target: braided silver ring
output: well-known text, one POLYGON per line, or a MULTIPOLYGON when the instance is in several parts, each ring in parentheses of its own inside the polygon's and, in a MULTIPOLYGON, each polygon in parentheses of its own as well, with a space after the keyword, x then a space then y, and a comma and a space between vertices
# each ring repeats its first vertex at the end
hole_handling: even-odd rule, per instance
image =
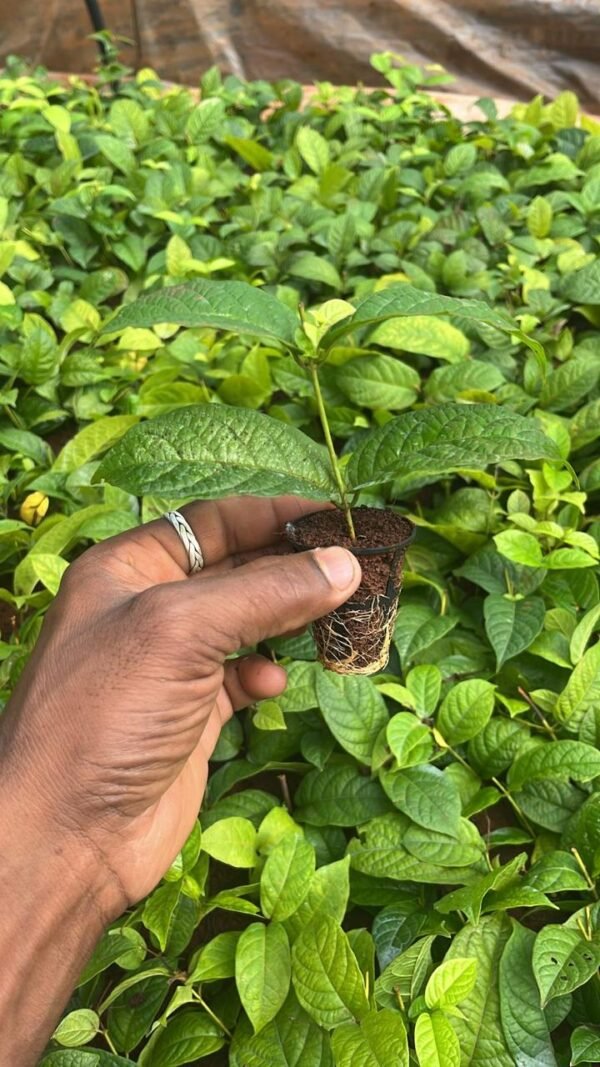
POLYGON ((188 574, 193 574, 202 570, 204 566, 204 557, 198 540, 192 528, 184 516, 178 511, 169 511, 163 516, 172 526, 178 535, 186 551, 188 559, 188 574))

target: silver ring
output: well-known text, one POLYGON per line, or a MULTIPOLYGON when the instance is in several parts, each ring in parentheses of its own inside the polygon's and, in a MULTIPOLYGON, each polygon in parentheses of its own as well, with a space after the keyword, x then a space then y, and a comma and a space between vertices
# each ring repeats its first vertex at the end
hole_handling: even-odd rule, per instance
POLYGON ((204 557, 198 540, 192 528, 184 516, 178 511, 169 511, 163 516, 172 526, 178 535, 186 551, 188 559, 188 574, 193 574, 202 570, 204 566, 204 557))

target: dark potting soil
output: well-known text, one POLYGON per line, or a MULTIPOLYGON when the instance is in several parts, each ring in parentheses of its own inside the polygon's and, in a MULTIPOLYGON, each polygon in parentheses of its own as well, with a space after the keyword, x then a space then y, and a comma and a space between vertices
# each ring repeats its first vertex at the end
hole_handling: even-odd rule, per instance
MULTIPOLYGON (((350 549, 359 558, 362 571, 362 582, 352 597, 352 601, 386 592, 396 545, 409 539, 413 526, 408 520, 391 511, 377 508, 359 507, 351 510, 356 532, 356 542, 351 541, 343 512, 337 509, 314 512, 287 526, 286 533, 288 540, 298 548, 307 549, 337 545, 350 549), (361 550, 390 546, 390 551, 377 555, 361 555, 361 550)), ((394 578, 397 582, 401 576, 404 554, 402 550, 397 556, 394 578)))

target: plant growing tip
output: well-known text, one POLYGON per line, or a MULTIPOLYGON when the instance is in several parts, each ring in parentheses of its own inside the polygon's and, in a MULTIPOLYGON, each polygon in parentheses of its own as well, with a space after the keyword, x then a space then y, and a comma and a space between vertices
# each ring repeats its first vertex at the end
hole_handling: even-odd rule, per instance
MULTIPOLYGON (((480 301, 454 299, 400 284, 370 295, 355 308, 344 300, 333 300, 312 311, 295 312, 269 292, 242 282, 218 282, 204 279, 146 294, 120 310, 105 326, 105 332, 115 333, 129 327, 151 327, 163 322, 191 327, 206 326, 279 344, 308 374, 325 447, 295 427, 254 410, 214 404, 176 410, 134 427, 107 456, 98 473, 109 481, 137 494, 190 495, 207 498, 236 493, 262 495, 297 494, 334 503, 343 515, 345 525, 320 530, 318 544, 346 544, 363 562, 363 584, 346 611, 314 625, 322 662, 331 669, 347 673, 369 673, 382 668, 387 660, 400 588, 404 554, 413 534, 412 524, 389 511, 351 508, 351 501, 361 489, 383 485, 401 477, 428 477, 461 469, 479 469, 511 459, 560 459, 557 448, 532 420, 490 404, 441 404, 400 415, 366 434, 341 470, 317 371, 339 341, 358 331, 366 331, 389 319, 419 315, 452 315, 487 323, 508 334, 515 334, 512 318, 480 301), (365 526, 365 511, 371 514, 365 526)), ((295 547, 309 547, 311 538, 298 522, 289 536, 295 547)))

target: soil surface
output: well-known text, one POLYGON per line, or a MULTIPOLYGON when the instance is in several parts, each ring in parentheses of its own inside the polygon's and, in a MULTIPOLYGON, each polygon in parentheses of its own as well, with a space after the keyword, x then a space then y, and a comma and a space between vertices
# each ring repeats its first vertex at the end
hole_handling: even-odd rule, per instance
POLYGON ((396 561, 394 580, 400 580, 405 552, 395 553, 394 549, 410 537, 414 526, 408 520, 389 510, 366 507, 352 509, 352 514, 356 532, 356 542, 351 541, 343 512, 337 510, 325 510, 312 513, 287 526, 285 536, 296 549, 307 549, 339 545, 352 551, 360 560, 363 578, 360 585, 352 597, 353 601, 386 593, 391 568, 396 561), (381 547, 389 550, 378 555, 363 555, 364 551, 381 547))

